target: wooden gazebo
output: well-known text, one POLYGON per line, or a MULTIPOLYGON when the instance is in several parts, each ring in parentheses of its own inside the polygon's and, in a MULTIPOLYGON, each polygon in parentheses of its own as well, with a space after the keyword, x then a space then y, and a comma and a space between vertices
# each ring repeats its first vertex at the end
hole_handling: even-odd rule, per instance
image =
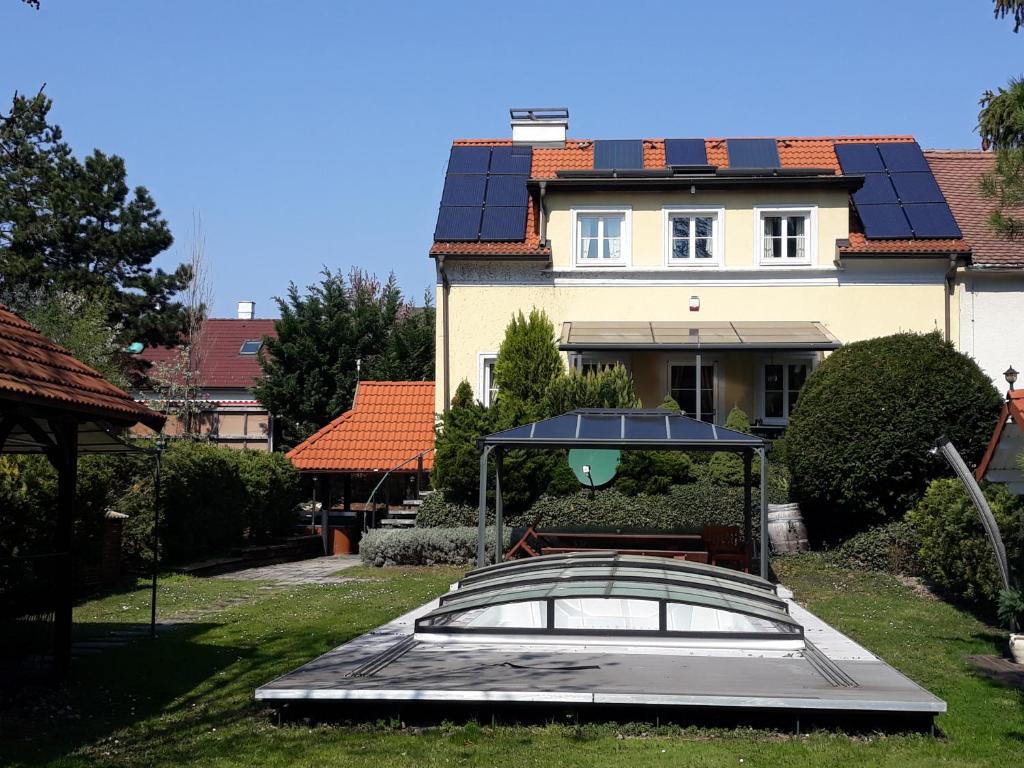
POLYGON ((44 454, 58 472, 58 501, 56 510, 39 512, 55 516, 53 548, 57 563, 52 600, 54 607, 54 660, 58 674, 66 673, 70 663, 73 594, 72 547, 78 455, 82 453, 106 453, 130 450, 119 434, 140 422, 158 431, 163 427, 164 417, 140 404, 12 312, 0 304, 0 453, 44 454))

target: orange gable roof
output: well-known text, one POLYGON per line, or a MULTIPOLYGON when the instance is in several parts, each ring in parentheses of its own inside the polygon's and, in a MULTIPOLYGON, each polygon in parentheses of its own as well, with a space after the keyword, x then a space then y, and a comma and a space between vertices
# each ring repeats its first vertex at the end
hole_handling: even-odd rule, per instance
POLYGON ((165 420, 163 416, 136 402, 125 392, 104 379, 100 373, 82 363, 61 346, 49 340, 31 325, 0 304, 0 401, 16 402, 129 425, 141 422, 157 430, 161 429, 165 420))
MULTIPOLYGON (((914 137, 907 135, 875 136, 775 137, 781 168, 814 168, 831 169, 839 176, 842 172, 833 146, 838 143, 914 142, 914 137)), ((536 197, 530 196, 525 240, 510 242, 458 242, 435 241, 430 250, 430 255, 531 256, 551 258, 550 246, 540 244, 536 197)), ((839 249, 841 254, 897 254, 918 255, 966 253, 970 250, 968 243, 963 239, 897 240, 868 240, 864 236, 860 223, 851 206, 850 245, 839 249)), ((593 167, 593 140, 568 139, 563 147, 535 147, 532 154, 531 177, 537 179, 555 178, 558 171, 589 169, 593 167)), ((704 142, 708 163, 721 168, 729 168, 727 138, 705 138, 704 142)), ((665 139, 643 139, 644 168, 665 168, 665 139)), ((460 139, 453 142, 453 146, 511 146, 510 139, 460 139)))
POLYGON ((992 436, 981 461, 975 471, 975 479, 980 482, 984 479, 995 456, 1007 425, 1011 421, 1016 425, 1018 430, 1024 428, 1024 390, 1012 390, 1007 393, 1007 397, 1002 406, 992 436))
POLYGON ((408 461, 399 471, 415 471, 417 464, 415 457, 423 451, 428 451, 423 457, 423 468, 429 471, 432 466, 435 422, 435 382, 389 382, 363 381, 358 384, 352 409, 342 414, 289 452, 287 456, 300 471, 349 472, 370 472, 391 470, 408 461))

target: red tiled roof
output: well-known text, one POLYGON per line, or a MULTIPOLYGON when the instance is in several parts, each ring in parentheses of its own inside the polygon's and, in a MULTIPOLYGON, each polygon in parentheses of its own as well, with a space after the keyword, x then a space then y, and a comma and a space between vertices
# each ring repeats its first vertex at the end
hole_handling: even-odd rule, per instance
MULTIPOLYGON (((200 375, 199 386, 206 388, 236 388, 251 389, 261 372, 257 355, 243 355, 239 353, 244 341, 260 340, 267 336, 277 338, 273 319, 255 319, 251 320, 211 318, 204 323, 200 338, 196 357, 200 375)), ((146 348, 138 357, 153 364, 174 360, 177 349, 170 347, 146 348)))
MULTIPOLYGON (((342 414, 289 452, 287 456, 300 471, 370 472, 391 470, 406 460, 411 460, 401 471, 415 471, 416 455, 433 447, 435 420, 435 382, 387 382, 363 381, 358 384, 352 409, 342 414)), ((423 466, 426 471, 432 467, 433 452, 429 451, 423 457, 423 466)))
MULTIPOLYGON (((906 135, 878 136, 775 137, 781 166, 785 168, 816 168, 831 169, 840 175, 841 169, 833 146, 837 143, 913 142, 914 137, 906 135)), ((536 199, 531 199, 524 242, 434 242, 430 251, 430 255, 530 255, 551 257, 550 246, 541 247, 537 222, 536 199)), ((969 248, 965 241, 956 239, 934 240, 866 240, 856 216, 851 214, 850 245, 839 250, 843 254, 874 253, 940 254, 968 252, 969 248)), ((564 147, 538 147, 533 150, 531 177, 536 179, 555 178, 558 171, 589 169, 593 167, 593 140, 571 139, 566 141, 564 147)), ((708 163, 723 168, 729 168, 727 138, 706 138, 704 142, 708 163)), ((665 164, 664 139, 643 139, 644 168, 663 168, 665 164)), ((453 142, 453 146, 510 146, 509 139, 460 139, 453 142)))
MULTIPOLYGON (((981 177, 993 168, 995 154, 984 151, 965 151, 927 150, 924 154, 943 193, 972 251, 972 261, 974 265, 988 267, 1024 267, 1024 240, 1010 240, 1000 236, 989 227, 988 218, 994 207, 991 201, 982 197, 979 187, 981 177)), ((1017 215, 1024 216, 1024 209, 1016 211, 1017 215)))
POLYGON ((31 325, 0 304, 0 401, 18 402, 131 425, 140 422, 159 430, 165 421, 163 416, 136 402, 124 391, 106 381, 98 372, 79 361, 62 347, 49 340, 31 325))

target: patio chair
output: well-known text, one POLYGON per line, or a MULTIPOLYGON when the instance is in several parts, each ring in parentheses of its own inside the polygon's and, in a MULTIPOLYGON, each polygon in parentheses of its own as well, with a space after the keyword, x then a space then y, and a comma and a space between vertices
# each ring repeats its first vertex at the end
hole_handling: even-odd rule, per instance
POLYGON ((712 565, 741 568, 744 572, 749 572, 750 564, 750 558, 738 527, 732 526, 709 525, 703 527, 702 532, 703 543, 708 552, 709 560, 712 565))

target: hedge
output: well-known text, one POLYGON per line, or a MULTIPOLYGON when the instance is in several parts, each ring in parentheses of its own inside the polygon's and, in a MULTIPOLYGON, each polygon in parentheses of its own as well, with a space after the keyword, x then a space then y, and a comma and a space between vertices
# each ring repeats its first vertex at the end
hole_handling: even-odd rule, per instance
POLYGON ((932 479, 949 474, 941 457, 930 456, 929 449, 943 434, 955 444, 968 463, 978 460, 986 446, 1000 403, 1000 397, 978 365, 936 334, 900 334, 848 344, 825 359, 808 379, 799 396, 787 430, 786 451, 794 500, 799 502, 812 537, 819 540, 840 538, 901 517, 920 500, 932 479))
MULTIPOLYGON (((360 557, 366 564, 380 567, 402 565, 424 566, 439 565, 472 565, 476 563, 477 553, 477 527, 456 527, 449 528, 372 529, 364 534, 360 542, 360 557)), ((487 556, 493 561, 495 529, 487 528, 487 556)), ((509 530, 505 529, 503 538, 507 549, 509 540, 509 530)))
POLYGON ((843 567, 881 571, 894 574, 914 576, 921 572, 921 560, 919 555, 920 539, 913 525, 904 519, 876 527, 857 534, 840 545, 832 554, 831 559, 837 564, 843 567))
MULTIPOLYGON (((959 480, 946 478, 932 482, 920 503, 907 515, 907 519, 914 527, 920 540, 919 556, 924 574, 950 595, 977 604, 988 610, 994 609, 1002 586, 993 551, 983 530, 978 513, 959 480)), ((1012 495, 1001 483, 984 486, 984 493, 1001 531, 1011 572, 1019 578, 1024 574, 1024 500, 1012 495)))

